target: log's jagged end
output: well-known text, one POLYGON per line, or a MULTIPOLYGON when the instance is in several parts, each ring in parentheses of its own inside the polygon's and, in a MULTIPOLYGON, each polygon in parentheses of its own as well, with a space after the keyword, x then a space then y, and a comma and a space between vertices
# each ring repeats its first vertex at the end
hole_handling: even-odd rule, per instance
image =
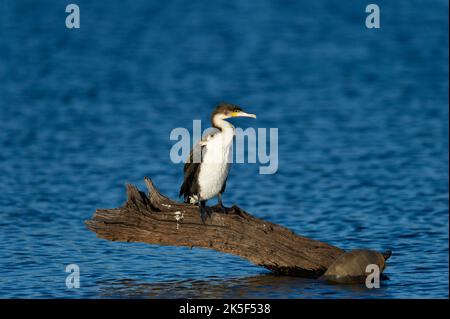
MULTIPOLYGON (((236 255, 248 260, 253 263, 271 270, 275 274, 315 278, 337 278, 330 269, 347 274, 352 269, 363 269, 362 265, 368 258, 342 257, 347 255, 341 248, 297 235, 287 228, 257 218, 235 205, 223 211, 214 206, 209 209, 210 216, 204 224, 199 215, 197 206, 174 201, 160 193, 150 178, 145 177, 148 194, 141 191, 134 185, 126 184, 127 199, 122 207, 111 209, 97 209, 92 218, 85 222, 87 228, 101 238, 114 241, 135 242, 142 242, 150 244, 206 248, 236 255), (354 265, 359 263, 359 268, 354 265)), ((369 255, 373 258, 379 258, 379 255, 369 255)))
POLYGON ((126 202, 124 206, 128 208, 133 209, 133 208, 139 211, 142 210, 146 210, 150 202, 148 197, 135 186, 131 184, 126 184, 127 201, 126 202))

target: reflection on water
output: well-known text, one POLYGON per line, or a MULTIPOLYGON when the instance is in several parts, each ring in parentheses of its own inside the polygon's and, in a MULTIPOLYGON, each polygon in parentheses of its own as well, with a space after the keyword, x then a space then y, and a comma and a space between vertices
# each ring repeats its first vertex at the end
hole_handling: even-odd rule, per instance
POLYGON ((206 280, 184 280, 172 282, 162 282, 146 283, 135 280, 130 280, 124 279, 120 280, 102 281, 97 282, 102 297, 111 298, 233 298, 328 298, 333 297, 350 298, 367 298, 368 295, 377 298, 382 297, 385 293, 384 288, 380 289, 374 289, 369 292, 364 285, 327 285, 319 280, 282 276, 277 276, 269 274, 262 274, 254 276, 226 279, 211 276, 206 280), (320 286, 320 293, 316 286, 320 286))

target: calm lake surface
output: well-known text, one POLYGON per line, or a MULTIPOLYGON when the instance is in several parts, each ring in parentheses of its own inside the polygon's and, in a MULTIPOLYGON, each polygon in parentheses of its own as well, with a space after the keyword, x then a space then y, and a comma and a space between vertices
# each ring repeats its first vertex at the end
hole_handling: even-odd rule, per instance
POLYGON ((276 4, 271 1, 169 1, 76 1, 81 10, 81 29, 65 29, 65 2, 0 0, 0 298, 198 298, 448 298, 449 294, 448 73, 448 1, 376 1, 381 9, 381 30, 367 29, 364 24, 367 1, 295 1, 276 4), (175 199, 182 180, 182 164, 171 163, 169 153, 174 141, 169 140, 170 131, 178 126, 192 129, 192 119, 202 119, 203 128, 209 127, 209 114, 219 101, 228 101, 258 115, 257 120, 232 120, 239 127, 279 128, 278 173, 271 175, 259 175, 259 164, 233 164, 224 197, 225 205, 237 204, 258 217, 289 227, 297 233, 347 249, 364 248, 393 251, 381 288, 369 290, 362 286, 333 286, 315 280, 273 276, 269 272, 235 256, 197 248, 161 247, 139 243, 120 243, 99 239, 83 225, 97 208, 119 207, 125 200, 124 183, 130 182, 145 190, 143 176, 150 176, 162 192, 175 199), (81 268, 81 288, 66 289, 66 265, 73 263, 81 268))

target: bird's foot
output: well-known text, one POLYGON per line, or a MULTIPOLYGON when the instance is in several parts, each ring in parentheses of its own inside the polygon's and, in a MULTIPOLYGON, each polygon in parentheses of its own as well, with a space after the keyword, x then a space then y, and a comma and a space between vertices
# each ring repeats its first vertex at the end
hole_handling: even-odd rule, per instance
POLYGON ((221 213, 227 214, 229 209, 229 208, 226 207, 221 204, 217 204, 211 207, 211 209, 214 209, 212 210, 217 211, 221 213))
POLYGON ((207 214, 204 209, 200 214, 201 219, 203 224, 205 224, 205 222, 207 218, 207 214))
POLYGON ((204 204, 200 206, 200 216, 203 223, 204 225, 206 220, 209 216, 211 218, 212 213, 212 209, 210 207, 206 207, 204 204))

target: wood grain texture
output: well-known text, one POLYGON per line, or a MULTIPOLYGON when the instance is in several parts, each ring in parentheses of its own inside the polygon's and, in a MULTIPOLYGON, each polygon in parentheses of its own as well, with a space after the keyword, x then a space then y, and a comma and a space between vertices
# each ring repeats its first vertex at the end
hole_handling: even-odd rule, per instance
POLYGON ((145 194, 132 185, 127 185, 127 200, 123 207, 111 209, 98 209, 90 220, 86 221, 87 228, 96 233, 98 237, 113 241, 140 242, 161 245, 179 246, 208 248, 242 257, 257 265, 262 266, 278 274, 316 278, 324 274, 328 267, 345 251, 328 244, 297 235, 287 228, 275 224, 255 217, 235 206, 225 212, 212 208, 210 218, 203 224, 199 215, 198 207, 193 205, 173 201, 159 192, 150 179, 145 178, 149 193, 145 194))

